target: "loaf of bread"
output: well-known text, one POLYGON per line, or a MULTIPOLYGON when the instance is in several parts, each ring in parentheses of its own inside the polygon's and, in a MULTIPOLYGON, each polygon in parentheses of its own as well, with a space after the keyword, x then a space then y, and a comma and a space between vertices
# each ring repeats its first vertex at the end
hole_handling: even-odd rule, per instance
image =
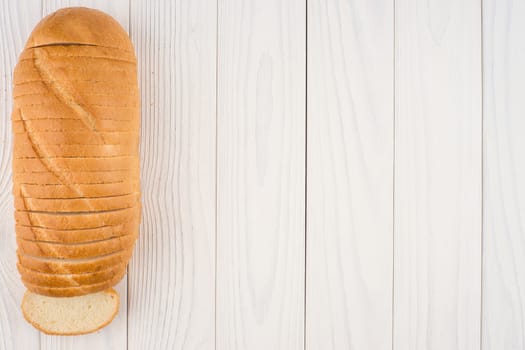
POLYGON ((52 334, 80 334, 92 332, 111 322, 118 309, 118 294, 110 289, 123 278, 137 238, 141 212, 139 160, 140 103, 137 79, 137 65, 133 46, 126 32, 113 18, 99 11, 86 8, 65 8, 48 15, 33 30, 15 68, 14 74, 12 124, 13 136, 13 187, 18 255, 17 267, 28 290, 22 304, 23 313, 27 320, 41 331, 52 334))

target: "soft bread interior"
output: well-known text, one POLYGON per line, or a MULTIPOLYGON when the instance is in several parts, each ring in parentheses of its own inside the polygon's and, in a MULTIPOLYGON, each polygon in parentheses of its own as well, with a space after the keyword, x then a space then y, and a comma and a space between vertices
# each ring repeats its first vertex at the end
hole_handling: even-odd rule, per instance
POLYGON ((119 296, 117 292, 111 288, 105 291, 76 297, 64 298, 49 297, 40 295, 27 291, 24 296, 22 303, 22 308, 23 314, 27 321, 46 334, 63 335, 78 335, 94 332, 108 324, 112 321, 118 312, 119 304, 119 296))

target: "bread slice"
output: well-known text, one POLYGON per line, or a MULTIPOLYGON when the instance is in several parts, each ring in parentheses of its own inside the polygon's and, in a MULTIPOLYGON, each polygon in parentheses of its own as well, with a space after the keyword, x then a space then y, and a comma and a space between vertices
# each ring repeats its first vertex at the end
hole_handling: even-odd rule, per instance
POLYGON ((28 269, 17 263, 18 272, 21 274, 22 280, 32 284, 46 287, 75 287, 99 283, 110 280, 127 268, 127 263, 116 265, 100 271, 92 273, 70 274, 66 274, 44 273, 28 269))
MULTIPOLYGON (((63 81, 59 80, 54 80, 59 84, 64 84, 66 81, 74 84, 77 91, 95 91, 100 94, 113 95, 122 95, 126 94, 139 96, 139 91, 136 85, 128 85, 115 81, 95 81, 91 80, 87 81, 73 80, 67 79, 63 81)), ((32 94, 37 94, 47 92, 49 91, 49 81, 38 80, 19 84, 13 85, 13 95, 14 97, 32 94)))
MULTIPOLYGON (((132 147, 129 145, 46 145, 45 150, 46 154, 37 154, 33 144, 29 143, 18 143, 13 151, 13 158, 39 158, 43 156, 72 157, 84 157, 91 158, 96 157, 119 156, 129 156, 138 154, 138 147, 132 147)), ((53 120, 34 120, 39 121, 49 122, 53 120)), ((55 119, 56 121, 60 121, 59 119, 55 119)))
MULTIPOLYGON (((103 94, 83 94, 75 100, 75 103, 80 103, 88 110, 90 105, 98 105, 116 107, 138 107, 140 106, 137 95, 119 95, 119 96, 103 94)), ((63 103, 53 92, 50 91, 38 94, 22 95, 14 98, 14 105, 21 108, 28 105, 41 104, 54 104, 63 103)))
POLYGON ((124 277, 127 270, 123 269, 112 278, 106 281, 88 285, 84 285, 77 287, 52 287, 42 286, 30 283, 24 280, 21 280, 27 289, 35 293, 42 295, 56 297, 68 297, 79 296, 99 292, 114 286, 124 277))
POLYGON ((20 133, 14 134, 15 147, 19 142, 35 144, 39 146, 48 145, 105 145, 109 144, 122 146, 127 145, 134 147, 138 144, 138 132, 101 132, 79 131, 65 132, 42 132, 20 133))
MULTIPOLYGON (((36 104, 29 106, 24 106, 23 109, 22 116, 18 113, 12 113, 11 116, 12 120, 58 119, 69 119, 78 117, 74 111, 63 104, 48 105, 36 104)), ((134 107, 118 107, 96 106, 91 105, 89 108, 91 112, 96 118, 98 120, 130 120, 132 121, 140 119, 140 108, 134 107)))
POLYGON ((13 194, 24 198, 57 199, 91 198, 98 197, 108 197, 124 195, 134 193, 139 191, 139 186, 138 182, 131 180, 121 182, 105 184, 64 185, 37 185, 15 184, 13 190, 13 194))
POLYGON ((137 170, 122 170, 120 171, 98 171, 76 172, 67 172, 67 181, 64 182, 59 179, 56 174, 49 171, 43 172, 13 173, 13 182, 24 184, 39 184, 43 185, 60 184, 74 184, 78 185, 85 184, 94 184, 113 183, 122 181, 122 179, 139 182, 139 175, 137 170))
MULTIPOLYGON (((123 85, 133 85, 137 83, 136 78, 136 72, 133 68, 122 66, 112 67, 110 66, 106 69, 99 69, 99 67, 92 65, 80 68, 77 66, 67 66, 59 67, 63 70, 59 76, 53 77, 42 76, 42 72, 34 65, 33 61, 25 61, 23 62, 19 62, 15 67, 13 79, 13 83, 16 84, 26 83, 30 81, 49 81, 56 81, 54 80, 65 81, 65 77, 75 77, 74 80, 85 80, 104 81, 108 82, 114 78, 115 81, 119 81, 123 85)), ((59 73, 56 69, 53 72, 59 73)))
POLYGON ((56 171, 66 171, 70 172, 75 171, 79 172, 86 171, 110 171, 139 169, 139 160, 138 156, 116 156, 118 157, 80 158, 60 157, 38 158, 13 159, 13 172, 31 172, 48 171, 50 167, 56 171))
MULTIPOLYGON (((39 48, 41 50, 43 49, 47 51, 49 57, 53 59, 63 57, 83 57, 98 58, 116 61, 128 62, 136 64, 136 58, 134 52, 128 52, 117 49, 99 46, 81 45, 69 44, 71 45, 52 45, 39 48)), ((19 60, 34 59, 37 57, 33 48, 23 50, 19 57, 19 60)))
POLYGON ((74 243, 88 242, 106 239, 126 235, 137 231, 140 221, 140 216, 137 216, 129 221, 118 225, 104 226, 89 229, 73 230, 57 230, 17 225, 15 227, 17 237, 29 240, 63 243, 67 244, 74 243))
MULTIPOLYGON (((23 133, 28 131, 45 132, 54 132, 61 131, 59 132, 72 131, 86 131, 88 128, 81 119, 51 119, 49 120, 43 119, 35 120, 22 121, 20 120, 12 122, 12 128, 14 133, 23 133)), ((97 131, 108 132, 120 131, 125 132, 134 132, 138 131, 139 125, 138 121, 124 121, 102 120, 95 120, 95 128, 97 131)), ((112 98, 119 98, 117 95, 112 98)))
POLYGON ((15 196, 14 201, 15 209, 25 211, 34 211, 45 212, 64 213, 85 212, 90 211, 94 212, 130 208, 136 205, 140 198, 140 193, 132 193, 124 195, 109 197, 104 197, 69 199, 52 199, 24 198, 19 196, 15 196))
POLYGON ((111 288, 101 292, 70 298, 58 298, 43 296, 26 290, 21 306, 23 314, 26 320, 36 328, 44 333, 51 335, 80 335, 94 332, 102 328, 112 322, 118 312, 120 302, 118 294, 114 289, 111 288))
POLYGON ((19 251, 17 251, 19 262, 22 266, 40 272, 58 274, 69 274, 92 273, 106 269, 112 266, 128 262, 133 251, 132 247, 118 252, 93 258, 71 259, 61 259, 42 257, 38 257, 25 254, 19 251))
POLYGON ((91 213, 60 214, 56 214, 41 212, 33 212, 15 211, 15 220, 18 225, 63 230, 73 230, 91 228, 121 224, 127 222, 140 215, 141 206, 139 205, 131 208, 91 213))
POLYGON ((70 259, 96 257, 101 255, 105 255, 132 247, 137 239, 138 232, 133 230, 130 234, 105 240, 81 243, 75 243, 67 244, 25 240, 17 236, 17 244, 20 251, 31 256, 50 257, 61 259, 70 259))

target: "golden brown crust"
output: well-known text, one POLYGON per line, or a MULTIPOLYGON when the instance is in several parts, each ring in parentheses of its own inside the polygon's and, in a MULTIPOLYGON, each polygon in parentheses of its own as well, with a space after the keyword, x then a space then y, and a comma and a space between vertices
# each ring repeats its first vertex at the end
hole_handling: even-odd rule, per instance
POLYGON ((133 247, 128 249, 108 255, 90 259, 74 259, 68 260, 52 258, 45 258, 30 256, 18 251, 17 253, 20 265, 33 270, 46 273, 63 274, 96 273, 95 272, 103 270, 111 266, 127 263, 129 260, 133 251, 133 247))
POLYGON ((19 264, 17 265, 18 270, 22 277, 22 280, 35 285, 46 287, 76 287, 98 283, 110 280, 127 268, 127 264, 123 264, 112 266, 106 269, 93 273, 71 274, 58 274, 44 273, 25 268, 19 264))
MULTIPOLYGON (((12 129, 14 133, 37 132, 67 132, 72 131, 76 132, 88 130, 85 124, 79 119, 53 119, 49 120, 43 119, 31 120, 26 121, 18 120, 12 122, 12 129)), ((139 123, 136 121, 125 121, 103 120, 96 120, 94 126, 97 131, 106 132, 114 132, 118 131, 125 132, 139 132, 139 123)))
POLYGON ((116 48, 128 52, 134 52, 131 42, 126 32, 118 22, 110 16, 100 11, 93 9, 81 7, 71 7, 69 8, 63 8, 47 16, 40 21, 34 29, 29 38, 25 47, 28 48, 39 46, 62 44, 75 44, 92 45, 105 47, 116 48))
MULTIPOLYGON (((105 94, 94 94, 84 94, 82 97, 82 102, 86 110, 88 110, 90 105, 114 107, 122 107, 137 108, 140 106, 136 96, 125 95, 105 94)), ((14 106, 23 110, 24 106, 31 106, 37 104, 57 104, 62 102, 53 95, 54 94, 46 93, 23 95, 14 98, 14 106)))
POLYGON ((76 185, 85 184, 99 184, 120 182, 123 178, 132 181, 139 181, 138 171, 124 170, 122 171, 100 171, 78 172, 67 172, 67 181, 62 181, 58 179, 57 175, 49 171, 43 172, 13 173, 13 180, 15 183, 28 184, 39 184, 43 185, 62 184, 72 184, 76 185))
MULTIPOLYGON (((91 79, 86 81, 80 80, 71 80, 67 79, 67 82, 75 85, 76 90, 82 92, 82 95, 92 93, 120 96, 125 95, 138 96, 139 92, 137 87, 133 85, 127 85, 114 81, 96 81, 91 79)), ((13 97, 22 96, 32 94, 40 94, 49 92, 49 86, 50 81, 43 81, 40 79, 38 80, 17 84, 13 86, 13 97)), ((66 84, 66 81, 55 80, 58 84, 62 85, 66 84)))
POLYGON ((16 146, 19 143, 24 143, 33 144, 42 147, 46 145, 117 145, 135 147, 138 145, 138 132, 103 132, 76 131, 72 132, 41 132, 21 133, 14 134, 14 141, 16 146))
MULTIPOLYGON (((68 107, 63 104, 55 104, 51 105, 43 104, 36 104, 31 106, 24 106, 22 114, 16 109, 12 115, 12 120, 56 119, 67 119, 78 118, 78 116, 68 107)), ((91 105, 89 107, 92 114, 95 115, 97 120, 138 120, 140 117, 140 108, 132 107, 117 107, 97 106, 91 105)))
POLYGON ((33 256, 50 257, 62 259, 89 258, 112 253, 132 247, 137 237, 137 230, 134 233, 101 241, 71 244, 55 243, 27 240, 17 237, 18 248, 25 254, 33 256))
POLYGON ((24 198, 47 199, 72 199, 106 197, 120 196, 135 193, 140 190, 140 186, 138 182, 134 180, 123 180, 125 181, 105 184, 64 185, 46 185, 16 184, 13 188, 13 195, 24 198))
POLYGON ((50 331, 36 322, 27 314, 25 309, 24 304, 27 300, 29 291, 25 293, 21 304, 21 308, 25 319, 29 323, 34 327, 40 331, 46 334, 50 335, 71 336, 82 335, 86 334, 93 333, 103 328, 112 322, 118 312, 120 303, 120 299, 118 294, 113 288, 109 288, 103 292, 113 294, 116 301, 115 312, 106 322, 102 323, 97 327, 86 331, 82 331, 67 333, 59 333, 50 331))
POLYGON ((75 45, 55 45, 51 46, 43 47, 37 49, 29 48, 23 50, 19 57, 19 61, 38 58, 35 54, 38 50, 45 50, 49 56, 53 58, 73 57, 97 58, 136 64, 136 58, 134 52, 127 52, 117 49, 99 46, 75 45))
POLYGON ((78 172, 91 171, 95 169, 98 171, 105 171, 134 170, 138 171, 139 160, 137 156, 123 156, 99 158, 73 158, 67 157, 63 158, 54 156, 56 157, 49 157, 45 163, 41 160, 45 158, 17 158, 13 159, 13 172, 43 172, 48 171, 51 167, 54 171, 69 172, 78 172))
POLYGON ((53 297, 69 297, 80 296, 93 293, 96 293, 112 287, 116 285, 124 276, 127 270, 123 269, 110 280, 89 285, 85 285, 78 287, 48 287, 36 285, 23 280, 22 281, 26 288, 34 293, 41 295, 53 297))
MULTIPOLYGON (((134 147, 123 145, 46 145, 45 150, 48 154, 58 157, 84 157, 89 158, 123 156, 136 156, 137 152, 136 147, 134 147)), ((19 142, 15 147, 13 157, 16 158, 38 158, 40 157, 34 148, 33 144, 19 142)))
POLYGON ((140 193, 133 193, 119 196, 92 198, 64 199, 52 199, 24 198, 16 195, 14 199, 15 209, 17 210, 62 213, 86 212, 90 211, 94 212, 101 211, 130 208, 136 205, 140 199, 140 193))
POLYGON ((130 234, 137 231, 140 220, 140 217, 136 217, 128 222, 118 225, 97 227, 92 229, 74 230, 56 230, 17 225, 15 226, 16 236, 29 240, 31 240, 64 243, 78 243, 96 241, 130 234))
POLYGON ((21 84, 34 81, 55 82, 68 83, 72 80, 79 80, 83 81, 87 80, 109 82, 114 78, 123 86, 132 86, 137 84, 136 75, 137 72, 126 65, 113 66, 106 62, 100 69, 92 64, 91 65, 82 67, 65 65, 59 67, 47 65, 50 69, 47 75, 38 67, 34 64, 34 61, 21 61, 15 68, 13 79, 13 84, 21 84), (67 79, 67 77, 73 77, 73 79, 67 79))
POLYGON ((93 228, 104 226, 118 225, 131 220, 135 217, 140 215, 140 205, 136 207, 112 211, 100 212, 85 214, 73 214, 67 215, 33 212, 15 211, 15 220, 18 225, 39 227, 60 230, 73 230, 93 228))

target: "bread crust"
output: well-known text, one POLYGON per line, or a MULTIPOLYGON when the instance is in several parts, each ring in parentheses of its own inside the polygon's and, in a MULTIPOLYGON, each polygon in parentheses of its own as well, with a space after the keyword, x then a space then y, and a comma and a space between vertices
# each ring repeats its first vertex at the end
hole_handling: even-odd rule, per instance
POLYGON ((72 199, 106 197, 111 197, 125 195, 138 192, 140 188, 139 183, 133 180, 124 180, 121 182, 103 184, 64 185, 33 185, 19 184, 14 186, 13 191, 14 195, 24 198, 47 199, 72 199))
POLYGON ((113 288, 110 288, 104 291, 104 293, 111 293, 116 300, 115 309, 114 313, 104 322, 99 325, 95 328, 84 331, 80 331, 67 333, 60 333, 51 331, 47 329, 31 318, 31 316, 26 312, 26 308, 24 306, 28 298, 30 291, 26 291, 22 300, 21 307, 23 315, 27 322, 40 331, 44 333, 49 335, 72 336, 87 334, 95 332, 106 326, 111 323, 117 314, 119 309, 120 303, 120 299, 118 294, 113 288))
POLYGON ((13 182, 23 184, 38 184, 42 185, 65 184, 73 184, 77 185, 86 184, 99 184, 121 182, 123 179, 133 181, 139 181, 139 175, 138 170, 121 170, 117 171, 99 171, 77 172, 67 172, 59 179, 57 175, 49 171, 41 172, 13 173, 13 182))
POLYGON ((136 217, 127 222, 117 225, 96 227, 98 228, 75 230, 59 230, 40 228, 27 226, 15 225, 16 236, 29 240, 45 241, 49 242, 66 243, 65 244, 97 241, 129 234, 138 230, 138 226, 140 221, 140 217, 136 217))
MULTIPOLYGON (((14 133, 37 132, 65 132, 72 131, 77 132, 89 130, 83 122, 79 119, 53 119, 49 120, 43 119, 38 120, 32 120, 24 121, 20 120, 12 122, 12 129, 14 133)), ((96 120, 95 125, 95 130, 103 132, 139 132, 139 125, 138 121, 124 121, 102 120, 96 120)))
POLYGON ((18 225, 63 230, 74 230, 92 228, 103 226, 117 225, 129 221, 134 217, 140 215, 140 205, 131 208, 85 214, 77 214, 65 215, 35 212, 15 211, 15 220, 18 225))
POLYGON ((80 296, 99 292, 112 287, 116 285, 125 276, 126 270, 124 269, 109 280, 97 283, 75 287, 52 287, 42 286, 30 283, 24 280, 21 280, 27 289, 37 294, 46 296, 55 297, 69 297, 80 296))
POLYGON ((138 144, 138 132, 104 132, 76 131, 74 132, 44 132, 18 133, 14 134, 14 139, 15 145, 21 142, 24 142, 36 145, 42 147, 46 145, 105 145, 109 144, 122 145, 128 145, 135 148, 138 144))
POLYGON ((94 212, 130 208, 136 205, 140 199, 140 193, 132 193, 125 195, 110 197, 67 199, 52 199, 24 198, 16 195, 14 199, 15 208, 16 210, 60 213, 69 213, 93 211, 94 212))
POLYGON ((47 287, 76 287, 98 283, 110 280, 116 275, 126 269, 127 264, 116 265, 100 271, 92 273, 72 274, 58 274, 44 273, 28 269, 17 263, 18 270, 22 277, 22 280, 35 285, 47 287))
MULTIPOLYGON (((16 112, 11 115, 12 120, 23 120, 46 119, 69 119, 77 117, 74 111, 63 104, 34 104, 36 105, 24 106, 21 114, 16 108, 16 112)), ((99 106, 91 105, 89 107, 91 114, 95 116, 97 120, 136 120, 140 118, 140 108, 136 107, 117 107, 99 106)))
POLYGON ((17 237, 17 243, 21 252, 33 256, 50 257, 64 259, 86 258, 109 254, 129 248, 133 246, 139 233, 136 230, 135 232, 122 236, 100 241, 70 244, 44 242, 27 240, 17 237))
MULTIPOLYGON (((137 156, 137 147, 122 145, 46 145, 44 150, 40 150, 46 152, 44 155, 53 155, 57 157, 75 157, 82 158, 80 157, 92 158, 118 156, 137 156)), ((28 158, 40 158, 35 149, 33 144, 29 143, 18 143, 13 151, 13 156, 15 159, 28 158)))
MULTIPOLYGON (((47 52, 48 56, 54 59, 64 57, 78 57, 99 58, 103 58, 111 60, 127 62, 136 64, 136 58, 134 52, 128 52, 113 48, 101 46, 81 45, 70 44, 68 45, 54 45, 41 47, 36 50, 44 50, 47 52)), ((25 48, 19 56, 19 60, 35 59, 37 56, 34 48, 25 48)))
MULTIPOLYGON (((106 106, 111 107, 127 107, 136 108, 140 107, 137 96, 137 94, 130 95, 130 94, 125 95, 105 94, 95 93, 87 94, 85 93, 81 95, 82 105, 88 110, 90 105, 106 106)), ((41 93, 25 95, 14 97, 14 106, 17 108, 24 108, 24 106, 29 106, 37 104, 54 104, 63 103, 63 101, 59 100, 55 94, 49 91, 41 93)), ((80 99, 78 97, 77 104, 80 99)))
POLYGON ((26 48, 49 45, 62 44, 76 44, 91 45, 114 48, 127 52, 134 52, 133 46, 126 32, 120 24, 110 16, 98 10, 81 7, 71 7, 67 8, 63 8, 43 18, 37 25, 32 32, 26 44, 26 48))
MULTIPOLYGON (((115 81, 75 80, 71 80, 55 80, 57 83, 62 85, 68 83, 74 84, 77 91, 86 91, 82 94, 89 94, 91 90, 93 93, 118 96, 128 94, 132 96, 139 96, 139 91, 136 86, 123 84, 115 81)), ((49 87, 50 81, 46 81, 39 79, 40 80, 26 82, 13 85, 13 97, 16 97, 25 95, 47 93, 50 91, 49 87)))
POLYGON ((133 249, 129 247, 128 249, 107 255, 86 259, 66 259, 46 258, 30 256, 18 251, 17 252, 19 263, 25 267, 37 271, 46 273, 61 274, 95 273, 95 272, 103 270, 111 266, 127 263, 132 255, 133 249))

